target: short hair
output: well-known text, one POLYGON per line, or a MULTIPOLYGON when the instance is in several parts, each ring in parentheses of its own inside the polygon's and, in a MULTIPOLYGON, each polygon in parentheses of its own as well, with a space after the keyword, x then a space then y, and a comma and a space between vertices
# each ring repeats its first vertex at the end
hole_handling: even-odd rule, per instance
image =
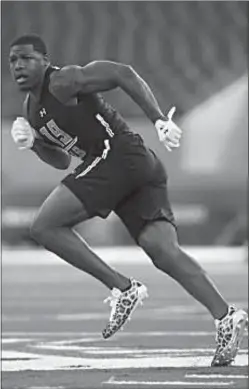
POLYGON ((44 55, 48 54, 47 53, 47 49, 45 44, 42 38, 39 36, 35 34, 25 34, 27 35, 23 35, 13 40, 10 46, 11 47, 18 45, 32 44, 35 51, 36 51, 44 55))

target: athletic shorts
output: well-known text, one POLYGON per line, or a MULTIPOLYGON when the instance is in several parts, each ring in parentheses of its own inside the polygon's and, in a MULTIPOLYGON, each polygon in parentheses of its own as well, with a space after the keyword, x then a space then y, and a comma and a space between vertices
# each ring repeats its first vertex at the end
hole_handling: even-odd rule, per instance
POLYGON ((110 144, 108 139, 102 154, 98 156, 94 155, 88 155, 82 164, 81 164, 70 174, 63 179, 62 183, 69 188, 82 203, 88 212, 89 218, 97 216, 105 218, 113 211, 119 216, 136 242, 141 231, 146 224, 155 220, 166 220, 175 226, 175 221, 168 198, 167 187, 167 174, 161 162, 153 152, 144 145, 142 138, 138 135, 128 134, 115 135, 110 144))

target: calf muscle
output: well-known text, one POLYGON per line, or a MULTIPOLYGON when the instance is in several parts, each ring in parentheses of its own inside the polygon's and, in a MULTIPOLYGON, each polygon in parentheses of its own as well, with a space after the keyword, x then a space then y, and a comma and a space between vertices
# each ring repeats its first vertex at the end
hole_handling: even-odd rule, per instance
POLYGON ((91 275, 100 281, 110 289, 115 287, 121 290, 125 289, 131 284, 128 278, 120 274, 111 268, 96 255, 89 247, 82 237, 81 237, 73 231, 73 227, 80 222, 89 219, 88 214, 83 205, 73 193, 68 188, 61 184, 55 189, 43 204, 31 228, 31 236, 43 247, 57 255, 71 265, 91 275))

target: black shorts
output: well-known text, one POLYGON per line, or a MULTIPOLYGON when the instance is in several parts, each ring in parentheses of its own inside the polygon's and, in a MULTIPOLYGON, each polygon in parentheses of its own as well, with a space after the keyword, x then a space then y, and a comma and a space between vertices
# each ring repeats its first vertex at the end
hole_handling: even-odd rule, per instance
POLYGON ((167 177, 166 172, 161 162, 154 153, 145 146, 140 136, 132 134, 117 135, 113 140, 110 149, 105 156, 97 156, 89 155, 73 172, 63 179, 62 183, 68 187, 81 201, 86 209, 90 217, 98 216, 105 218, 113 211, 119 216, 128 229, 131 235, 137 240, 142 228, 149 222, 156 220, 163 219, 175 225, 174 217, 169 203, 167 189, 167 177))

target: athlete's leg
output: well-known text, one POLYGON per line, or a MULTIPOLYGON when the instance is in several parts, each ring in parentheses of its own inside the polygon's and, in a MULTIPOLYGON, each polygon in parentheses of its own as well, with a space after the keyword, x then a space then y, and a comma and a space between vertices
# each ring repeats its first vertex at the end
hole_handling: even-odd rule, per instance
POLYGON ((40 244, 50 251, 54 253, 72 265, 96 278, 109 288, 111 289, 115 287, 121 290, 125 290, 130 284, 130 280, 117 272, 111 268, 96 255, 89 247, 86 242, 73 231, 72 227, 90 218, 82 203, 66 186, 60 184, 50 195, 43 204, 36 217, 31 228, 31 236, 40 244))
POLYGON ((206 273, 197 262, 183 251, 179 246, 176 231, 172 224, 163 220, 148 223, 143 229, 138 238, 138 242, 151 259, 156 267, 173 278, 183 286, 192 296, 206 307, 211 313, 215 319, 219 319, 225 316, 228 310, 228 305, 206 273))

